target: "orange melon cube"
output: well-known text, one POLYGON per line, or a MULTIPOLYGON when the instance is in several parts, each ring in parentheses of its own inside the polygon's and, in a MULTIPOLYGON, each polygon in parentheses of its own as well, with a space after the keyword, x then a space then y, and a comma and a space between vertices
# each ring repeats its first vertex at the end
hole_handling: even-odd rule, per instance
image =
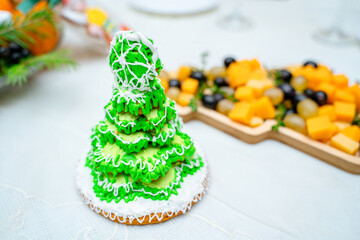
POLYGON ((181 92, 179 96, 178 95, 177 103, 182 106, 184 107, 189 105, 194 96, 194 95, 182 92, 181 92))
POLYGON ((234 95, 235 99, 239 100, 240 101, 244 100, 245 101, 252 101, 256 98, 255 97, 254 93, 251 87, 243 86, 241 86, 237 88, 234 95))
POLYGON ((180 66, 179 70, 178 71, 178 79, 179 81, 183 81, 188 78, 189 78, 190 74, 191 76, 192 71, 190 66, 180 66))
POLYGON ((334 129, 332 124, 330 121, 329 116, 325 115, 321 116, 319 116, 307 119, 306 121, 307 125, 307 129, 309 134, 312 139, 323 141, 326 141, 330 139, 332 135, 334 129))
POLYGON ((349 103, 340 101, 336 101, 335 103, 334 101, 335 113, 337 120, 348 122, 352 122, 355 116, 356 112, 356 105, 353 103, 349 103))
POLYGON ((164 78, 160 78, 160 82, 162 86, 163 87, 165 92, 169 89, 169 85, 168 81, 164 78))
POLYGON ((335 93, 334 101, 339 101, 350 102, 354 103, 355 101, 355 97, 349 90, 337 89, 335 93))
POLYGON ((237 102, 234 107, 230 112, 228 116, 229 116, 230 119, 236 122, 237 122, 249 125, 253 116, 254 116, 254 111, 252 103, 251 103, 243 101, 241 102, 237 102))
POLYGON ((359 142, 360 140, 360 128, 357 126, 354 125, 347 127, 341 130, 340 132, 346 136, 357 142, 359 142))
POLYGON ((254 116, 254 118, 253 116, 250 122, 250 127, 256 127, 261 125, 264 121, 261 117, 254 116))
POLYGON ((186 81, 185 79, 181 85, 181 90, 185 93, 191 94, 195 94, 197 92, 199 85, 199 81, 191 78, 187 78, 186 81))
POLYGON ((254 113, 255 115, 264 119, 272 119, 275 117, 276 113, 275 114, 275 109, 270 100, 267 96, 263 96, 254 103, 254 113))
POLYGON ((320 116, 327 115, 329 116, 330 121, 334 121, 336 120, 335 109, 333 105, 324 105, 320 107, 319 107, 318 111, 318 115, 320 116))
POLYGON ((346 88, 348 85, 348 78, 343 74, 336 74, 338 75, 333 75, 332 78, 331 82, 337 87, 340 88, 346 88))
POLYGON ((355 101, 358 111, 360 111, 360 89, 358 84, 355 84, 349 88, 349 91, 354 95, 355 99, 355 101))
POLYGON ((328 99, 328 103, 333 103, 334 101, 336 89, 334 85, 327 83, 320 83, 318 87, 317 88, 318 91, 324 91, 327 95, 328 99))
POLYGON ((330 145, 342 151, 352 155, 355 155, 359 148, 359 142, 357 142, 346 136, 342 133, 338 133, 338 134, 331 138, 330 145))

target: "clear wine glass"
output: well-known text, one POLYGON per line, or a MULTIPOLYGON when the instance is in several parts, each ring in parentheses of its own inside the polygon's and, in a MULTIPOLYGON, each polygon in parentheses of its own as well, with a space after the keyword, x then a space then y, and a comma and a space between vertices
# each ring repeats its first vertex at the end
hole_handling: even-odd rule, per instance
POLYGON ((243 14, 242 8, 244 0, 232 0, 231 7, 231 12, 227 15, 220 19, 217 24, 220 28, 226 29, 232 31, 242 31, 251 29, 253 25, 251 21, 246 17, 243 14))
POLYGON ((326 28, 319 29, 313 33, 313 37, 317 42, 328 44, 340 46, 355 44, 356 40, 355 36, 350 35, 343 30, 344 16, 346 13, 346 6, 348 2, 348 0, 337 0, 337 4, 334 16, 332 22, 330 26, 326 28))

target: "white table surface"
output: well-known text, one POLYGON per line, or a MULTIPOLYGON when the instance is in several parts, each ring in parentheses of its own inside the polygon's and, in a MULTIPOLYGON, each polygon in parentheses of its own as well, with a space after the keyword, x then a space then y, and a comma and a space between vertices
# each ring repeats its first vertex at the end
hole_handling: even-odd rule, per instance
MULTIPOLYGON (((184 126, 202 146, 208 157, 212 176, 208 195, 187 214, 158 225, 137 227, 116 224, 92 212, 81 200, 75 185, 76 163, 89 146, 90 129, 104 116, 103 107, 111 96, 112 76, 105 61, 106 55, 90 47, 87 40, 72 29, 65 27, 63 47, 72 49, 80 65, 75 72, 46 72, 38 75, 23 87, 0 92, 0 239, 140 239, 228 239, 360 239, 360 176, 349 174, 278 142, 270 140, 254 145, 249 145, 198 121, 189 122, 184 126)), ((245 1, 246 14, 255 22, 255 28, 248 32, 238 33, 223 31, 215 26, 215 21, 227 12, 223 4, 218 10, 206 14, 173 18, 142 14, 131 9, 123 2, 117 1, 103 3, 118 19, 125 20, 134 28, 153 38, 159 48, 161 58, 167 69, 173 69, 182 64, 199 64, 201 51, 210 51, 209 66, 221 64, 223 57, 230 54, 239 58, 257 57, 268 66, 279 66, 301 62, 309 57, 329 65, 337 71, 346 73, 353 81, 360 76, 360 50, 355 47, 335 48, 318 44, 310 38, 310 33, 320 25, 324 11, 332 4, 316 3, 313 7, 311 1, 245 1)), ((360 9, 355 7, 351 13, 360 9)))

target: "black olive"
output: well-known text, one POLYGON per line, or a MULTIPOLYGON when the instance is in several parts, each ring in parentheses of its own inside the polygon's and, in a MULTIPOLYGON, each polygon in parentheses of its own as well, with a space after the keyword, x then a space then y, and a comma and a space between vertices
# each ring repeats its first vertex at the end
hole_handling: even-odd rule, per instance
POLYGON ((219 87, 228 86, 228 84, 223 77, 216 77, 214 81, 214 84, 219 87))
POLYGON ((8 59, 10 55, 10 51, 9 48, 8 48, 4 46, 0 47, 0 58, 3 59, 8 59))
POLYGON ((169 87, 175 87, 180 88, 181 86, 181 84, 179 80, 175 79, 171 79, 169 82, 169 87))
POLYGON ((18 44, 14 42, 12 42, 9 44, 9 48, 12 53, 14 52, 18 52, 22 50, 23 48, 18 44))
POLYGON ((221 100, 225 98, 223 94, 219 93, 215 93, 214 96, 215 99, 217 103, 221 100))
POLYGON ((296 92, 295 92, 294 88, 289 84, 287 83, 283 83, 279 85, 278 84, 278 88, 279 88, 283 91, 284 95, 284 99, 293 99, 293 96, 294 98, 296 92))
POLYGON ((292 78, 292 75, 289 71, 285 70, 281 70, 279 71, 280 77, 284 82, 285 82, 289 83, 292 78))
POLYGON ((196 79, 197 80, 201 82, 206 81, 206 77, 203 72, 199 71, 195 71, 191 73, 190 78, 196 79))
POLYGON ((30 51, 28 49, 24 48, 23 48, 21 53, 23 57, 24 58, 28 57, 30 55, 30 51))
POLYGON ((11 59, 9 59, 12 64, 18 64, 22 58, 22 55, 18 52, 13 52, 15 53, 11 53, 10 58, 11 59))
POLYGON ((236 61, 233 57, 227 57, 226 59, 225 57, 224 64, 227 69, 230 65, 232 63, 236 61))
POLYGON ((208 108, 213 109, 215 110, 216 108, 217 102, 214 96, 215 95, 204 95, 202 98, 202 102, 204 106, 208 108))
POLYGON ((320 106, 325 105, 327 102, 327 94, 323 91, 319 91, 315 92, 315 93, 312 99, 320 106))
POLYGON ((304 91, 304 95, 307 96, 307 97, 312 99, 315 93, 312 89, 307 89, 304 91))
POLYGON ((303 65, 304 67, 308 65, 315 67, 313 68, 316 68, 318 67, 318 64, 316 62, 312 61, 306 61, 306 63, 305 61, 303 65))

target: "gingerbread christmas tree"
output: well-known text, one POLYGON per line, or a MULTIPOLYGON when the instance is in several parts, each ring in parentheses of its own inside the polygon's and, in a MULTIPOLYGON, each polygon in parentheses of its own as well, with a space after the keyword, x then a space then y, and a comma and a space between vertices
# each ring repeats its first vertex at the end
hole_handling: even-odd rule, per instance
POLYGON ((178 115, 174 102, 166 97, 164 91, 157 76, 162 68, 162 64, 152 40, 145 37, 140 33, 128 31, 118 33, 114 38, 111 44, 108 61, 115 78, 113 96, 105 107, 105 119, 95 126, 91 138, 91 148, 85 160, 80 163, 78 182, 81 193, 87 204, 97 212, 114 221, 129 224, 144 224, 160 222, 171 218, 184 212, 190 208, 192 204, 200 199, 206 188, 207 170, 205 158, 197 152, 193 141, 186 133, 182 132, 182 122, 178 115))

